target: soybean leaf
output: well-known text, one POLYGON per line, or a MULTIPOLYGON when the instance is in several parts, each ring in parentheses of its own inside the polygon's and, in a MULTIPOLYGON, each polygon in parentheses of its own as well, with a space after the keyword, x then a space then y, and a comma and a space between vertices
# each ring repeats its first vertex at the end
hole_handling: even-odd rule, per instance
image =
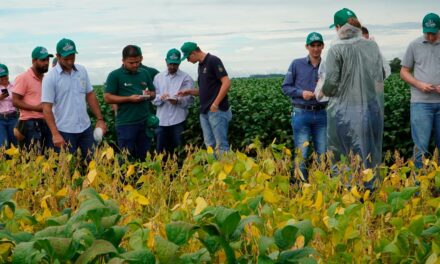
POLYGON ((218 207, 218 209, 216 212, 215 218, 216 222, 225 238, 229 238, 232 233, 234 232, 238 225, 240 221, 240 216, 238 212, 238 211, 231 209, 223 207, 218 207))
POLYGON ((197 264, 201 263, 210 262, 211 260, 211 258, 209 252, 206 248, 203 248, 194 253, 190 253, 182 254, 180 258, 181 262, 184 264, 197 264))
POLYGON ((263 222, 260 217, 256 216, 257 215, 254 215, 241 219, 237 227, 231 236, 231 240, 236 240, 239 238, 243 231, 246 225, 253 223, 254 223, 258 226, 264 225, 263 224, 263 222))
POLYGON ((114 246, 109 242, 104 240, 95 240, 93 244, 82 254, 80 256, 76 261, 75 263, 78 264, 90 263, 96 259, 97 257, 104 256, 106 255, 111 257, 116 255, 119 253, 118 252, 114 246))
POLYGON ((304 220, 294 224, 292 225, 298 228, 298 232, 296 236, 303 235, 305 239, 304 244, 304 245, 308 245, 308 244, 311 240, 313 237, 313 227, 311 222, 309 221, 311 220, 304 220))
POLYGON ((294 244, 296 240, 296 236, 298 229, 297 227, 291 225, 287 225, 282 228, 275 231, 274 236, 275 242, 278 247, 280 250, 284 250, 290 247, 294 244))
POLYGON ((136 263, 151 264, 155 264, 156 261, 155 257, 151 251, 147 249, 140 249, 132 251, 131 251, 121 254, 120 253, 120 257, 127 261, 127 263, 136 263))
POLYGON ((167 239, 172 242, 180 246, 184 245, 189 239, 192 235, 199 227, 182 221, 180 221, 176 222, 170 223, 166 225, 166 229, 167 239))
POLYGON ((136 250, 145 248, 148 239, 149 233, 149 229, 140 228, 131 234, 129 241, 129 244, 132 249, 136 250))
POLYGON ((166 240, 159 236, 155 236, 155 243, 156 255, 161 263, 176 263, 178 262, 178 258, 177 254, 179 246, 171 242, 166 240))

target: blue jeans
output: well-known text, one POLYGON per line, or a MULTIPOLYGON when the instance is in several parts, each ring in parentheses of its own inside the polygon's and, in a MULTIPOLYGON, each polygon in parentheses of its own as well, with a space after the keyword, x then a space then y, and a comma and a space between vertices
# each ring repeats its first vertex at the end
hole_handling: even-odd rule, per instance
POLYGON ((204 141, 206 147, 211 147, 221 153, 229 151, 228 136, 228 127, 229 123, 232 118, 232 113, 230 109, 226 111, 219 110, 216 112, 209 112, 206 114, 200 114, 200 121, 203 133, 204 141))
POLYGON ((138 160, 144 161, 146 157, 148 151, 151 145, 151 138, 147 136, 146 131, 147 127, 145 122, 140 123, 127 125, 120 125, 116 126, 117 137, 118 147, 123 151, 128 151, 129 157, 138 160))
MULTIPOLYGON (((69 153, 76 153, 79 147, 81 152, 82 158, 89 160, 93 154, 94 150, 94 143, 93 130, 91 126, 84 131, 80 133, 69 133, 60 131, 60 133, 67 144, 69 153)), ((60 148, 55 147, 55 149, 58 153, 60 150, 60 148)))
POLYGON ((308 110, 297 108, 293 108, 292 119, 293 136, 295 149, 300 149, 302 157, 302 161, 300 163, 300 169, 302 174, 304 178, 303 180, 307 180, 308 176, 308 173, 304 162, 307 158, 308 154, 308 145, 305 145, 305 142, 313 142, 314 150, 319 155, 324 154, 327 150, 326 138, 327 124, 327 114, 325 109, 320 110, 316 111, 308 110))
POLYGON ((13 116, 8 117, 2 116, 0 116, 0 147, 6 146, 4 147, 9 148, 11 143, 17 146, 17 141, 13 133, 13 130, 18 120, 17 116, 13 116))
POLYGON ((40 153, 44 153, 45 149, 49 148, 53 148, 52 136, 51 132, 44 119, 30 119, 28 120, 24 120, 19 122, 23 122, 24 130, 23 128, 24 136, 24 147, 28 149, 36 146, 40 152, 40 153))
POLYGON ((411 132, 414 145, 413 157, 414 159, 415 165, 418 169, 422 167, 422 156, 430 155, 428 149, 432 130, 434 132, 434 136, 435 140, 436 148, 440 149, 440 103, 411 103, 411 107, 410 111, 411 115, 411 132))
POLYGON ((156 129, 157 139, 156 151, 160 153, 165 151, 169 153, 173 153, 174 149, 182 145, 182 137, 181 135, 184 129, 184 123, 186 122, 181 122, 181 123, 169 126, 160 126, 156 129))

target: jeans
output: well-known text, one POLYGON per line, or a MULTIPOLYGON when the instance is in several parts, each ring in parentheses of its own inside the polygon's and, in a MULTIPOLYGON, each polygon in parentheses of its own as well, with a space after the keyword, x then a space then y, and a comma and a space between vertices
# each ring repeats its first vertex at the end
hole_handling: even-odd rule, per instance
POLYGON ((148 151, 151 145, 151 138, 147 136, 146 131, 147 127, 145 122, 140 123, 127 125, 120 125, 116 127, 118 147, 123 151, 128 151, 129 157, 138 160, 144 161, 146 157, 148 151))
POLYGON ((440 149, 440 103, 411 103, 411 107, 410 111, 411 117, 411 131, 412 137, 414 144, 413 156, 415 165, 418 169, 422 167, 422 156, 430 155, 428 149, 432 130, 434 134, 436 148, 440 149))
POLYGON ((295 149, 299 148, 301 152, 302 160, 299 166, 304 180, 308 180, 308 173, 304 162, 307 158, 308 154, 308 144, 304 143, 312 140, 315 152, 319 155, 324 154, 327 149, 326 139, 327 123, 327 117, 326 110, 324 109, 316 111, 302 109, 298 108, 293 108, 292 119, 293 136, 295 149))
MULTIPOLYGON (((81 152, 82 158, 89 160, 93 154, 94 150, 94 143, 93 130, 91 126, 84 131, 80 133, 69 133, 60 131, 60 133, 67 144, 69 153, 76 153, 77 149, 79 148, 81 152)), ((55 147, 55 149, 58 153, 60 150, 60 148, 55 147)))
POLYGON ((200 114, 200 121, 203 133, 204 141, 206 147, 211 147, 221 153, 229 151, 228 136, 228 127, 229 123, 232 118, 232 113, 230 109, 226 111, 219 110, 216 112, 209 112, 206 114, 200 114))
POLYGON ((181 123, 169 126, 159 126, 156 130, 157 137, 157 141, 156 150, 158 153, 166 151, 166 152, 171 153, 175 150, 174 149, 182 145, 182 137, 181 135, 184 129, 184 123, 186 122, 181 122, 181 123))
POLYGON ((4 147, 9 148, 11 143, 17 146, 17 141, 13 133, 13 130, 18 120, 19 119, 15 116, 16 117, 10 117, 0 116, 0 147, 6 146, 4 147))
POLYGON ((19 121, 24 123, 23 126, 24 126, 23 130, 24 134, 24 147, 28 149, 36 146, 41 154, 48 148, 53 148, 52 136, 51 132, 44 119, 30 119, 28 120, 19 121))

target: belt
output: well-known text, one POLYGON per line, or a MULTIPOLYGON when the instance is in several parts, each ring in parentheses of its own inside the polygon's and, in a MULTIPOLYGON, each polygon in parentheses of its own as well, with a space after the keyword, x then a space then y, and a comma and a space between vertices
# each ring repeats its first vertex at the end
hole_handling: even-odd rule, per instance
POLYGON ((305 109, 303 110, 317 111, 325 109, 327 106, 327 104, 310 105, 305 105, 297 104, 292 105, 296 108, 305 109))
POLYGON ((11 118, 17 117, 17 112, 13 111, 15 112, 0 113, 0 118, 6 119, 11 118))

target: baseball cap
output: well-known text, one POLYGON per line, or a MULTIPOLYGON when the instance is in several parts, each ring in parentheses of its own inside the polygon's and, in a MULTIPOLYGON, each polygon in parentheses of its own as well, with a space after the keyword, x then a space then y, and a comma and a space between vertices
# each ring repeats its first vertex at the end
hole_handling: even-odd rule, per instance
POLYGON ((0 77, 7 76, 8 76, 9 72, 7 66, 3 64, 0 64, 0 77))
POLYGON ((334 24, 330 25, 330 28, 332 28, 336 26, 337 25, 342 26, 346 24, 349 18, 357 18, 356 14, 354 12, 347 8, 343 8, 335 13, 334 16, 334 24))
POLYGON ((439 30, 440 26, 440 19, 438 15, 434 13, 428 13, 423 19, 422 25, 423 27, 423 33, 432 33, 436 34, 439 30))
POLYGON ((57 43, 56 50, 58 54, 62 57, 64 57, 68 56, 72 54, 76 54, 78 53, 76 49, 75 43, 72 40, 64 38, 57 43))
POLYGON ((54 57, 54 55, 53 54, 49 54, 46 48, 39 46, 37 46, 32 52, 32 59, 45 59, 49 57, 54 57))
POLYGON ((172 48, 174 49, 169 50, 167 54, 166 59, 167 64, 180 64, 181 60, 181 54, 179 50, 172 48))
POLYGON ((182 61, 186 59, 190 54, 191 52, 195 51, 198 47, 196 43, 192 42, 186 42, 182 45, 181 50, 183 54, 182 61))
POLYGON ((316 32, 312 32, 307 36, 306 41, 306 45, 309 45, 314 42, 319 42, 324 43, 323 38, 321 34, 316 32))

